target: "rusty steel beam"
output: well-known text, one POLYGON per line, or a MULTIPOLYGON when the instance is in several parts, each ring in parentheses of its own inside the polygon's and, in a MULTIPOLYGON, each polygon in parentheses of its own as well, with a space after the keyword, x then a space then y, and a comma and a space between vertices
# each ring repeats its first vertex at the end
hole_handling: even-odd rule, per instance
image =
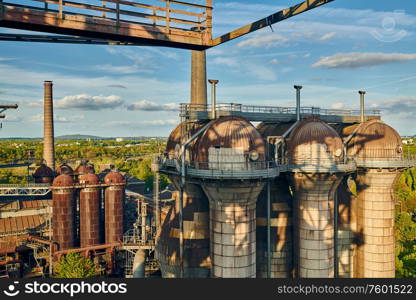
POLYGON ((53 35, 40 35, 18 34, 10 34, 0 33, 0 41, 25 42, 51 43, 77 44, 98 45, 103 45, 126 46, 149 46, 149 44, 143 43, 135 43, 115 41, 110 40, 96 39, 89 38, 77 36, 53 35))
POLYGON ((269 26, 305 12, 333 1, 335 0, 307 0, 303 2, 273 14, 267 17, 233 31, 232 31, 217 38, 213 39, 210 46, 213 47, 224 43, 240 37, 263 28, 269 26))
MULTIPOLYGON (((128 1, 118 0, 120 1, 110 0, 118 6, 114 9, 83 5, 82 8, 95 12, 107 12, 116 13, 116 17, 103 17, 75 12, 67 10, 69 4, 77 7, 82 4, 65 1, 63 3, 64 10, 60 10, 1 2, 2 15, 0 22, 0 27, 3 27, 67 35, 80 36, 91 39, 118 41, 123 43, 146 44, 152 46, 162 46, 176 48, 202 50, 207 49, 211 39, 210 34, 201 30, 205 28, 204 21, 190 21, 174 18, 165 18, 167 22, 166 26, 145 23, 145 19, 163 20, 162 16, 145 15, 119 9, 120 4, 135 7, 139 3, 128 1), (200 30, 195 31, 191 28, 179 28, 172 25, 185 23, 189 26, 194 26, 200 30), (135 20, 122 19, 134 14, 135 20)), ((166 7, 165 11, 166 15, 171 12, 176 14, 181 11, 166 7)), ((57 1, 43 0, 39 2, 52 3, 57 3, 57 1)), ((212 8, 206 8, 207 20, 212 8)), ((188 3, 177 2, 184 5, 188 3)))

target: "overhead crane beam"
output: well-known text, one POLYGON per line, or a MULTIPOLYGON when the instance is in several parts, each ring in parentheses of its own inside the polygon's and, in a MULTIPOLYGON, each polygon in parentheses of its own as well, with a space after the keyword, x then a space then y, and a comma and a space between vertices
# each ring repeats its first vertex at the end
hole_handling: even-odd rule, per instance
POLYGON ((211 47, 213 47, 224 43, 240 37, 266 27, 282 21, 300 14, 333 1, 335 0, 307 0, 303 2, 286 9, 280 11, 260 20, 242 27, 212 40, 211 47))

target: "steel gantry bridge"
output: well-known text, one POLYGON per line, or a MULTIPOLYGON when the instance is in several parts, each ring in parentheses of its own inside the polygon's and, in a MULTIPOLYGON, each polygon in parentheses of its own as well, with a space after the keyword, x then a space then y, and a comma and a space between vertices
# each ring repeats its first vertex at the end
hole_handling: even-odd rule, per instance
POLYGON ((0 34, 0 40, 9 41, 66 43, 96 44, 161 46, 197 50, 203 50, 216 46, 297 15, 335 0, 307 0, 291 7, 277 12, 267 17, 218 37, 213 38, 212 34, 213 24, 213 0, 197 1, 159 0, 78 0, 71 1, 59 0, 0 0, 0 27, 28 30, 52 34, 48 35, 15 34, 5 33, 0 34))

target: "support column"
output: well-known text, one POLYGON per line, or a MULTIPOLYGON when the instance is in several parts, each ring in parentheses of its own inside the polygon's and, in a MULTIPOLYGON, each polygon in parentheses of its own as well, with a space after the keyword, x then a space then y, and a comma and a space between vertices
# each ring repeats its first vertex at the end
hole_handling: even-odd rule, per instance
POLYGON ((206 63, 206 52, 202 51, 192 50, 191 69, 191 104, 202 107, 193 108, 199 110, 207 105, 207 86, 206 63))
POLYGON ((395 278, 395 250, 394 227, 394 195, 393 186, 400 173, 397 171, 371 169, 358 173, 357 178, 358 206, 358 232, 362 239, 357 254, 357 277, 362 278, 395 278))
POLYGON ((251 183, 247 184, 235 183, 226 183, 221 186, 217 183, 205 183, 203 187, 210 201, 210 218, 211 240, 212 277, 223 278, 256 278, 256 202, 259 195, 264 186, 264 183, 251 183))
POLYGON ((326 174, 311 174, 295 173, 292 178, 295 189, 295 205, 296 215, 295 226, 297 227, 295 231, 295 238, 298 249, 296 254, 296 258, 299 278, 334 278, 334 272, 334 202, 335 192, 341 180, 341 176, 326 174))

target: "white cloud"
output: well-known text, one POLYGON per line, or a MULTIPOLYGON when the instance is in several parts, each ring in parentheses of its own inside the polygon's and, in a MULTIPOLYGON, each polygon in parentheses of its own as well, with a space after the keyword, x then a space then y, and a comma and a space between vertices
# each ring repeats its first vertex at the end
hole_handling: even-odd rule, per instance
POLYGON ((331 105, 331 109, 343 109, 344 107, 344 103, 334 103, 331 105))
POLYGON ((386 64, 416 60, 416 54, 392 53, 357 53, 339 53, 331 56, 323 57, 318 61, 311 66, 316 67, 322 67, 334 69, 349 69, 370 66, 382 65, 386 64))
POLYGON ((94 67, 95 70, 113 74, 123 74, 144 73, 154 73, 154 71, 144 67, 138 64, 128 65, 121 65, 117 66, 117 65, 104 64, 102 65, 98 65, 94 67))
POLYGON ((328 40, 334 37, 337 33, 335 32, 331 32, 326 34, 325 34, 318 39, 321 41, 323 41, 328 40))
POLYGON ((283 44, 288 40, 287 38, 276 33, 271 33, 267 34, 257 35, 256 36, 249 38, 238 43, 237 46, 240 48, 266 48, 266 49, 277 46, 283 44))
POLYGON ((212 60, 212 63, 225 66, 232 67, 236 67, 240 65, 240 64, 236 58, 228 57, 216 57, 216 58, 212 60))
POLYGON ((127 106, 127 109, 133 111, 176 111, 179 109, 179 105, 175 103, 161 104, 145 100, 144 100, 131 104, 127 106))
POLYGON ((77 95, 66 96, 56 102, 55 107, 61 109, 87 110, 96 111, 106 109, 114 109, 119 107, 123 105, 124 101, 118 96, 113 95, 109 96, 103 96, 101 95, 97 96, 93 96, 86 94, 81 94, 77 95))
MULTIPOLYGON (((57 123, 69 123, 79 121, 84 119, 86 118, 82 115, 69 116, 65 117, 57 115, 54 115, 54 122, 57 123)), ((42 114, 38 114, 31 116, 29 119, 30 122, 43 122, 44 118, 44 115, 42 114)))

